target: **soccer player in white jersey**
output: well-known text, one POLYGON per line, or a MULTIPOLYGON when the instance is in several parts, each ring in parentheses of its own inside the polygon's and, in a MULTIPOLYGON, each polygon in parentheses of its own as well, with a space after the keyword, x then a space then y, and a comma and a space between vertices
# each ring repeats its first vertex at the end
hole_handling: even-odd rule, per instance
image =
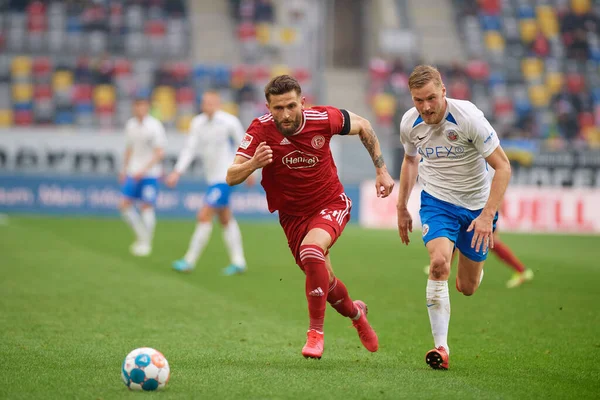
POLYGON ((130 250, 135 256, 148 256, 152 250, 152 241, 156 222, 154 206, 158 193, 158 180, 162 173, 162 162, 167 141, 164 127, 160 121, 149 115, 149 101, 145 98, 136 98, 133 107, 133 116, 126 124, 126 146, 122 171, 119 178, 122 185, 122 197, 120 208, 123 218, 132 228, 136 236, 136 241, 131 245, 130 250), (141 216, 136 209, 134 203, 138 203, 141 211, 141 216))
POLYGON ((511 176, 510 163, 500 144, 496 133, 481 111, 471 102, 446 98, 446 91, 439 72, 434 67, 421 65, 415 68, 409 78, 409 87, 415 107, 405 112, 400 125, 400 135, 405 151, 400 180, 400 189, 397 207, 399 234, 403 243, 409 244, 408 231, 412 232, 412 218, 406 206, 418 175, 422 187, 420 215, 423 226, 422 234, 425 245, 429 253, 430 268, 426 291, 426 301, 435 347, 426 354, 426 363, 435 369, 447 369, 449 365, 448 331, 450 316, 448 280, 453 249, 457 247, 459 254, 456 288, 464 295, 471 296, 479 286, 488 249, 493 247, 493 234, 498 211, 511 176), (496 171, 491 183, 488 178, 488 163, 496 171))
MULTIPOLYGON (((220 109, 220 98, 218 93, 214 91, 206 91, 203 96, 202 105, 202 113, 193 119, 190 126, 189 137, 185 146, 181 152, 174 170, 167 178, 167 186, 174 187, 193 159, 198 154, 203 162, 205 178, 209 185, 204 200, 204 204, 197 214, 197 224, 186 253, 183 258, 173 262, 173 268, 183 272, 192 271, 211 235, 213 218, 216 214, 223 229, 223 237, 230 256, 230 265, 223 270, 224 275, 232 275, 245 272, 247 267, 243 249, 241 233, 238 225, 232 214, 229 202, 231 188, 225 181, 227 170, 235 154, 235 150, 243 138, 245 132, 238 118, 220 109)), ((254 183, 252 178, 249 184, 254 183)))

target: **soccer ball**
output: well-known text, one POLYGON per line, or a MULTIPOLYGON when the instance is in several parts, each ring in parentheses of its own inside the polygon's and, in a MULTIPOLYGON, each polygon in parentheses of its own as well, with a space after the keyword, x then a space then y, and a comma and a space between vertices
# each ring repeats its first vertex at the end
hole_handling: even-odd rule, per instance
POLYGON ((130 352, 126 357, 122 366, 122 378, 124 383, 129 389, 136 390, 152 391, 161 389, 165 387, 170 377, 170 370, 168 362, 162 353, 154 349, 145 347, 136 349, 130 352))

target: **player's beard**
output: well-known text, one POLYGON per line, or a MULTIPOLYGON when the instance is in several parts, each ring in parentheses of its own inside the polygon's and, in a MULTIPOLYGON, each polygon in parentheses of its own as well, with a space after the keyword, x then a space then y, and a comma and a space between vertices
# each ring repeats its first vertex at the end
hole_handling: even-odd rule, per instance
POLYGON ((278 121, 274 119, 275 124, 278 130, 285 136, 292 136, 299 128, 302 121, 302 115, 303 114, 299 113, 295 120, 291 120, 291 119, 283 121, 278 121), (284 122, 289 122, 289 124, 284 126, 284 122))

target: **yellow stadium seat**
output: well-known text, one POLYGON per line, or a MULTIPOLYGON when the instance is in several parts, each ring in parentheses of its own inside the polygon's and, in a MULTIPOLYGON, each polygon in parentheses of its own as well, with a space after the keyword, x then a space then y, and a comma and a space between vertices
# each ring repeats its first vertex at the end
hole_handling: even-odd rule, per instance
POLYGON ((538 27, 536 21, 533 19, 525 19, 520 21, 520 30, 521 40, 525 43, 530 43, 534 40, 536 36, 538 31, 538 27))
POLYGON ((552 73, 547 73, 546 78, 546 87, 550 95, 553 95, 557 93, 562 89, 563 83, 563 74, 559 72, 550 72, 552 73))
POLYGON ((32 63, 31 58, 27 56, 17 56, 12 59, 11 72, 13 77, 23 77, 31 75, 32 63))
POLYGON ((239 108, 237 104, 233 102, 227 102, 223 104, 222 107, 224 111, 237 116, 239 112, 239 108))
POLYGON ((256 38, 259 44, 264 45, 268 45, 271 41, 271 31, 272 29, 270 24, 266 23, 260 23, 256 25, 256 38))
POLYGON ((13 121, 12 110, 8 110, 4 109, 6 110, 0 110, 0 127, 8 127, 12 125, 13 121))
POLYGON ((166 102, 170 102, 175 103, 176 97, 176 93, 174 88, 169 86, 160 86, 155 88, 152 98, 155 101, 166 102))
POLYGON ((541 85, 535 85, 529 88, 529 96, 531 103, 534 107, 539 108, 546 107, 549 103, 549 95, 547 90, 545 86, 541 85))
POLYGON ((543 72, 544 66, 543 61, 539 59, 533 58, 524 58, 521 63, 522 72, 523 76, 526 80, 535 80, 540 78, 543 72))
POLYGON ((94 103, 98 106, 102 107, 103 106, 109 106, 115 103, 116 96, 114 86, 105 84, 103 85, 99 85, 94 88, 93 99, 94 97, 94 103))
POLYGON ((57 91, 61 91, 68 88, 72 86, 73 82, 73 74, 69 71, 56 71, 53 76, 53 82, 52 80, 53 89, 57 91))
POLYGON ((600 129, 595 127, 589 127, 584 129, 583 134, 588 143, 591 147, 596 149, 600 149, 600 129))
POLYGON ((177 124, 177 128, 180 132, 187 133, 188 133, 191 121, 194 117, 193 115, 183 115, 179 117, 178 116, 177 124))
POLYGON ((31 84, 25 83, 19 83, 12 86, 12 95, 13 101, 18 103, 23 102, 27 102, 31 101, 33 94, 33 88, 31 84))
POLYGON ((572 9, 574 13, 579 15, 585 13, 589 11, 591 7, 590 0, 571 0, 571 9, 572 9))
POLYGON ((286 27, 287 28, 282 28, 280 31, 280 38, 282 43, 288 45, 296 42, 297 38, 297 32, 296 30, 292 28, 286 27))
POLYGON ((276 65, 272 67, 271 73, 271 77, 273 77, 281 75, 289 75, 291 74, 291 70, 288 66, 284 65, 276 65))
POLYGON ((541 5, 536 8, 537 20, 539 28, 542 33, 546 38, 550 38, 556 36, 559 31, 559 23, 555 12, 553 7, 545 5, 541 5))
POLYGON ((152 104, 153 110, 154 108, 157 114, 157 118, 164 122, 168 122, 173 121, 176 115, 177 108, 175 104, 176 103, 154 101, 152 104))
POLYGON ((393 115, 395 111, 396 104, 396 100, 394 96, 386 93, 381 93, 374 96, 373 102, 373 108, 376 115, 382 117, 380 116, 388 117, 393 115))
POLYGON ((504 39, 500 32, 496 31, 488 31, 485 35, 485 42, 486 46, 489 50, 496 51, 500 51, 504 49, 505 45, 504 39))

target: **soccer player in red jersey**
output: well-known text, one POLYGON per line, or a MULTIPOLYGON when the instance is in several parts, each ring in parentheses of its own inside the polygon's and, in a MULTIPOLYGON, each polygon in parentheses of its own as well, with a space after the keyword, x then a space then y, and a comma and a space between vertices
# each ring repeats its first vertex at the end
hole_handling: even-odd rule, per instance
POLYGON ((386 168, 377 137, 369 121, 348 111, 328 106, 305 108, 300 85, 292 76, 282 75, 272 79, 265 87, 266 105, 270 112, 254 120, 250 125, 240 145, 232 166, 228 170, 226 180, 229 185, 239 185, 256 170, 262 168, 262 185, 265 190, 270 212, 279 211, 279 219, 296 262, 306 275, 305 293, 308 303, 310 321, 306 344, 301 351, 306 358, 321 358, 324 347, 324 316, 327 301, 340 314, 351 319, 362 343, 369 351, 374 352, 378 350, 378 337, 367 320, 367 306, 360 300, 352 301, 343 282, 334 275, 329 254, 330 249, 339 237, 350 218, 351 203, 340 181, 330 148, 330 141, 333 135, 358 135, 372 158, 376 171, 376 188, 378 197, 387 197, 392 191, 394 183, 386 168))

